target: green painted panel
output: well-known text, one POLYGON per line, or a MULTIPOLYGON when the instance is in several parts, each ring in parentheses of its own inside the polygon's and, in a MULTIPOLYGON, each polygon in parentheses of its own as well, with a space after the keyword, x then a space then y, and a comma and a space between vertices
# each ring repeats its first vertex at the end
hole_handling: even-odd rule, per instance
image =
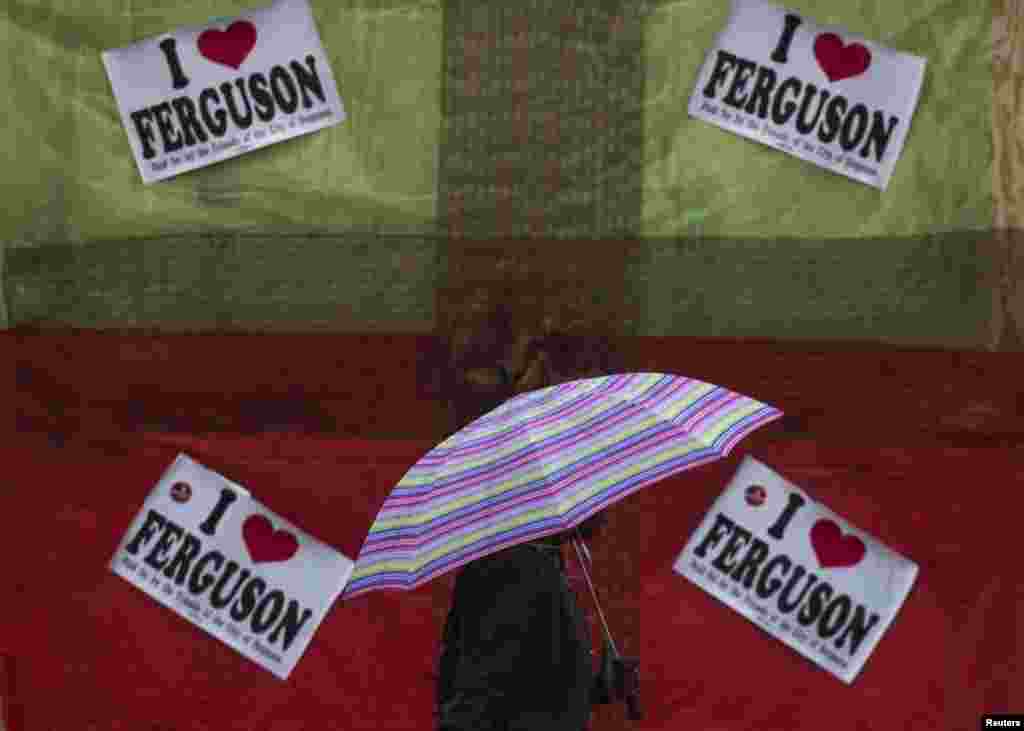
POLYGON ((802 239, 699 239, 648 241, 637 247, 627 263, 627 295, 633 310, 643 314, 628 328, 633 334, 662 336, 747 337, 812 340, 877 342, 924 347, 936 346, 974 348, 984 345, 991 317, 990 261, 981 246, 986 241, 969 232, 924 237, 816 240, 802 239))
POLYGON ((12 322, 68 325, 83 328, 142 328, 169 331, 221 330, 244 331, 366 331, 429 332, 434 328, 434 298, 438 257, 436 241, 401 237, 288 237, 278 236, 167 237, 154 239, 21 248, 7 251, 7 280, 12 322))

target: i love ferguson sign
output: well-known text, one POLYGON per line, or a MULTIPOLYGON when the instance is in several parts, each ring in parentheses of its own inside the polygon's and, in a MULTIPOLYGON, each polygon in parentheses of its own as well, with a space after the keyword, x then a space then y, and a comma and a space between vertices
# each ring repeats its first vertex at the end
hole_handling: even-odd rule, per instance
POLYGON ((139 172, 147 184, 237 156, 253 150, 342 123, 347 116, 307 0, 278 0, 273 5, 205 26, 184 28, 101 54, 139 172))
POLYGON ((287 679, 334 601, 347 583, 354 567, 351 560, 256 502, 245 488, 208 469, 183 454, 176 458, 146 499, 111 561, 111 570, 171 610, 282 679, 287 679))
POLYGON ((743 137, 755 140, 828 170, 885 191, 908 136, 911 119, 919 101, 926 63, 925 59, 882 46, 837 27, 818 26, 801 15, 760 0, 733 0, 731 16, 703 65, 689 103, 689 114, 743 137))
POLYGON ((763 464, 748 456, 679 556, 673 569, 819 666, 851 684, 906 600, 918 573, 918 565, 855 528, 763 464))

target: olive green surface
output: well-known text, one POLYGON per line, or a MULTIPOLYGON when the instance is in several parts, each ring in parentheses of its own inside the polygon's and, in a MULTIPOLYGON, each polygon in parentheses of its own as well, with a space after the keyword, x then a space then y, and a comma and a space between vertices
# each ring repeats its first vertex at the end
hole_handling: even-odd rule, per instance
POLYGON ((927 59, 923 87, 906 142, 885 192, 823 169, 687 115, 688 102, 708 51, 728 21, 730 3, 681 1, 661 3, 647 20, 645 32, 646 72, 643 236, 677 236, 688 220, 700 222, 704 236, 857 239, 928 235, 950 231, 985 230, 993 227, 992 54, 992 10, 989 3, 954 3, 943 0, 863 0, 855 3, 830 0, 788 0, 784 6, 821 25, 836 25, 887 46, 927 59))
POLYGON ((436 290, 460 265, 448 238, 450 231, 467 238, 594 239, 594 262, 601 263, 601 249, 632 239, 623 278, 627 331, 639 335, 705 335, 868 340, 973 347, 985 341, 992 316, 991 259, 984 242, 992 225, 991 10, 987 5, 924 0, 875 1, 793 0, 786 5, 820 23, 833 23, 928 59, 924 90, 902 158, 886 193, 833 174, 688 117, 686 107, 699 66, 728 14, 726 2, 541 2, 312 0, 313 11, 350 117, 340 125, 149 186, 141 185, 100 59, 99 51, 262 4, 241 2, 11 0, 0 14, 0 36, 11 50, 0 80, 10 90, 0 185, 8 203, 0 221, 0 328, 35 322, 104 328, 273 330, 428 331, 437 325, 436 290))

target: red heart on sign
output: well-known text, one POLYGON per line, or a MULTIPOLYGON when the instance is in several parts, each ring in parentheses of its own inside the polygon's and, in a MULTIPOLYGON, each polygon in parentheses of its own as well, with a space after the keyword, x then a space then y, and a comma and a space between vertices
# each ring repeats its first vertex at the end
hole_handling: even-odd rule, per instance
POLYGON ((250 555, 255 563, 278 562, 287 560, 294 556, 300 546, 294 535, 284 530, 275 531, 269 519, 261 515, 252 515, 243 523, 243 537, 250 555))
POLYGON ((827 33, 819 36, 814 45, 814 52, 819 64, 831 82, 859 75, 865 72, 869 66, 872 59, 870 51, 863 44, 855 43, 845 46, 837 34, 827 33))
POLYGON ((862 560, 866 552, 866 547, 862 540, 856 536, 850 535, 843 536, 840 527, 833 521, 823 519, 816 522, 811 531, 811 542, 819 563, 824 568, 847 567, 856 565, 862 560))
POLYGON ((197 46, 200 54, 209 60, 238 69, 255 46, 257 38, 257 32, 255 26, 247 21, 241 20, 233 23, 224 31, 214 29, 206 30, 198 36, 197 46))

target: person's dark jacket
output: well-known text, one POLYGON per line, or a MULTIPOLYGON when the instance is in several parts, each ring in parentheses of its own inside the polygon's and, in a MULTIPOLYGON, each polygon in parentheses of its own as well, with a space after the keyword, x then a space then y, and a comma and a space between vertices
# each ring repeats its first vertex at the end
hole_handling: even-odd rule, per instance
POLYGON ((593 676, 590 638, 586 621, 565 578, 561 552, 554 541, 545 541, 518 545, 466 565, 457 577, 451 607, 444 630, 436 699, 438 731, 583 731, 590 717, 593 676))

